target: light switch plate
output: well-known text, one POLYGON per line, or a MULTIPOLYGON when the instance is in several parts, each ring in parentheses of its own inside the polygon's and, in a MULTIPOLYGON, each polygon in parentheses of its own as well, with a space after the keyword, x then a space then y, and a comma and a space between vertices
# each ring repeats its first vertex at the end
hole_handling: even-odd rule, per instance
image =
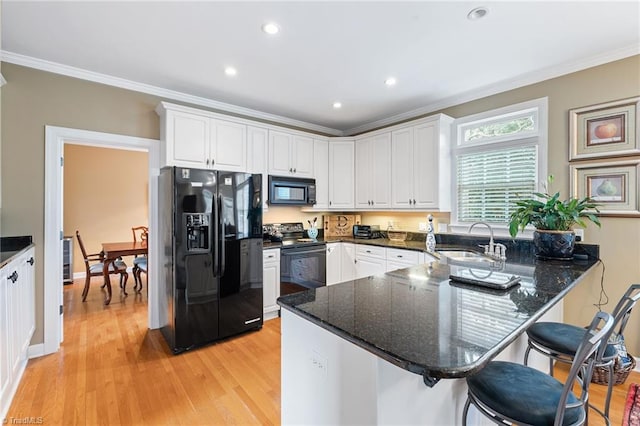
POLYGON ((419 222, 419 231, 426 231, 427 229, 427 223, 425 222, 419 222))

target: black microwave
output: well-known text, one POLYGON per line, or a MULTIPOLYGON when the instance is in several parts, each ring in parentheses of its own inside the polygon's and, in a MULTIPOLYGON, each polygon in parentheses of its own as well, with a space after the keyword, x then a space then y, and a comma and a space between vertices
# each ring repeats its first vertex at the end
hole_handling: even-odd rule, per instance
POLYGON ((271 205, 312 205, 316 204, 316 188, 315 179, 276 176, 268 175, 269 192, 268 203, 271 205))

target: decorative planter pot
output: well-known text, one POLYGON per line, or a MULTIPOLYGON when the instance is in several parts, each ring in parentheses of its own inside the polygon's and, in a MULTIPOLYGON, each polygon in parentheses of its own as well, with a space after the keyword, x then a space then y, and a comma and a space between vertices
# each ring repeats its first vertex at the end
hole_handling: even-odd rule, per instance
POLYGON ((533 234, 533 240, 535 248, 535 253, 537 257, 545 259, 551 259, 570 260, 572 259, 575 242, 575 233, 572 231, 562 231, 536 230, 533 234))

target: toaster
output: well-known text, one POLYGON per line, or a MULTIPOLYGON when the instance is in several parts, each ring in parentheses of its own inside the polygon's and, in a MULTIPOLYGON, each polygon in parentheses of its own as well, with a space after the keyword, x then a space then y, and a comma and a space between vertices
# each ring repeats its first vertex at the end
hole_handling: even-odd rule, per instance
POLYGON ((381 234, 379 225, 353 225, 353 237, 359 239, 371 239, 382 238, 382 234, 381 234))

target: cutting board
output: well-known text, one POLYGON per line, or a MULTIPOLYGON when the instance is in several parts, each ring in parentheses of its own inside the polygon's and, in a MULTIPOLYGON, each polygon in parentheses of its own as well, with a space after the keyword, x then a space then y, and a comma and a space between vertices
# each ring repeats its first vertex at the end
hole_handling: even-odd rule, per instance
POLYGON ((323 215, 324 229, 324 236, 353 236, 352 226, 357 224, 361 224, 361 215, 323 215))

